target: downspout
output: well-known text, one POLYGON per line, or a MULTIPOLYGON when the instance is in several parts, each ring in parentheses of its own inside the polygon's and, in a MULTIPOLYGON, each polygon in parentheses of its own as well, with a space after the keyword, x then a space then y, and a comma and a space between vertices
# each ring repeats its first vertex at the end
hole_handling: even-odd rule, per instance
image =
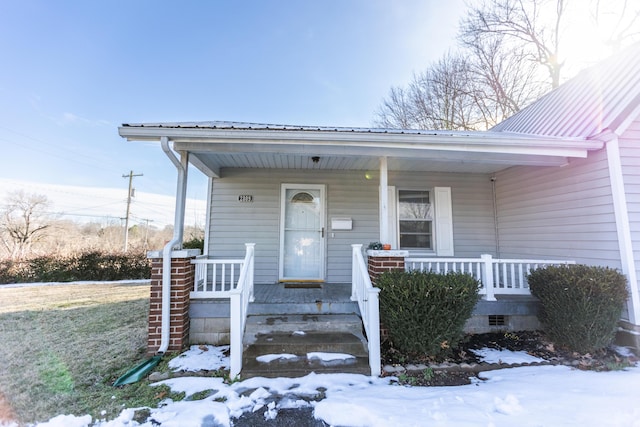
POLYGON ((640 324, 640 300, 632 243, 629 217, 619 148, 619 138, 617 134, 608 130, 606 130, 597 138, 605 142, 607 159, 608 164, 614 211, 622 272, 627 278, 629 282, 630 298, 628 310, 629 320, 632 324, 636 325, 640 324))
POLYGON ((188 152, 180 152, 180 161, 169 146, 169 141, 168 137, 161 137, 161 144, 162 149, 177 169, 177 180, 176 201, 173 238, 164 246, 163 253, 162 298, 161 341, 157 354, 163 354, 167 351, 170 341, 170 317, 171 295, 171 255, 174 247, 180 249, 182 245, 185 211, 188 162, 188 152))

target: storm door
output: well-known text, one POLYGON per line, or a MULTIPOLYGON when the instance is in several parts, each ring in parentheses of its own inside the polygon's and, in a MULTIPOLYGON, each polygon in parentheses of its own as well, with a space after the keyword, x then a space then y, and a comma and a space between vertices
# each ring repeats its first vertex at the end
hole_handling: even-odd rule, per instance
POLYGON ((325 269, 324 263, 325 245, 324 185, 312 185, 282 184, 281 200, 280 273, 280 281, 323 281, 325 269))

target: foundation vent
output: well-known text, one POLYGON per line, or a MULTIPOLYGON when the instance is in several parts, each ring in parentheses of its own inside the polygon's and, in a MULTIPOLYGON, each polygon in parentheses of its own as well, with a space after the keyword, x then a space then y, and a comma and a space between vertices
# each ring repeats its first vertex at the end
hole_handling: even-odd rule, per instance
POLYGON ((488 315, 488 325, 491 326, 505 326, 506 324, 506 316, 502 315, 488 315))

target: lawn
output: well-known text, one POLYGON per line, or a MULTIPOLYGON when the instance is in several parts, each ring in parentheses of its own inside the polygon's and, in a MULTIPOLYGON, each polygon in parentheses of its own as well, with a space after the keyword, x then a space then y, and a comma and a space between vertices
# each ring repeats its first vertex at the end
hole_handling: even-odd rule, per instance
POLYGON ((113 381, 145 357, 149 290, 148 284, 103 283, 105 284, 39 286, 10 288, 0 286, 0 361, 0 393, 5 395, 22 424, 46 420, 58 414, 91 414, 95 419, 114 418, 123 408, 157 404, 159 390, 148 387, 146 381, 124 388, 112 388, 113 381))

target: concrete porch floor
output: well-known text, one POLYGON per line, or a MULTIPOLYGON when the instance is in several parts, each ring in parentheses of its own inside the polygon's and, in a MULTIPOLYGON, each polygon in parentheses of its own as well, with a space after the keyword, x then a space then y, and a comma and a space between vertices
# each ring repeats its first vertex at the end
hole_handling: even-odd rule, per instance
POLYGON ((285 288, 285 283, 277 283, 275 284, 258 284, 254 285, 254 297, 256 303, 315 303, 319 301, 328 303, 339 302, 350 302, 351 292, 351 284, 339 283, 335 284, 331 283, 319 283, 320 288, 285 288))
POLYGON ((351 284, 333 284, 321 283, 319 288, 285 288, 284 282, 274 284, 260 284, 254 285, 254 295, 255 301, 249 304, 248 315, 285 314, 346 314, 353 313, 359 315, 358 303, 350 300, 351 294, 351 284))

